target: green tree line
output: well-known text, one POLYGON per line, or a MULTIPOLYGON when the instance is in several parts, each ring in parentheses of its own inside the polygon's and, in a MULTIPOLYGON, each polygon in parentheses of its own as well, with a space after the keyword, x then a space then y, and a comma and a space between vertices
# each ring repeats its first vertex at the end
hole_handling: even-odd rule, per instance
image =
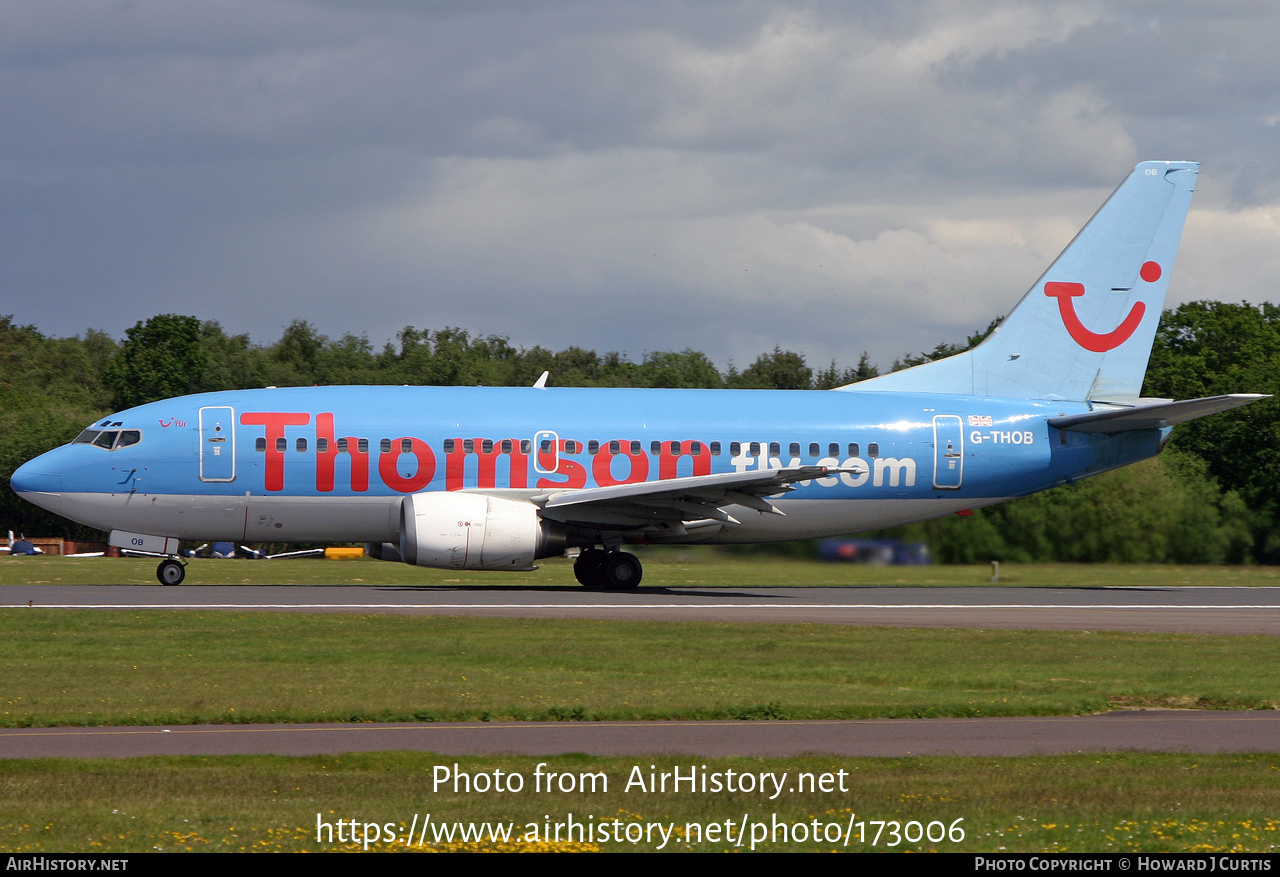
MULTIPOLYGON (((403 329, 394 341, 377 350, 364 335, 328 338, 306 321, 294 321, 273 344, 257 345, 246 335, 228 335, 218 323, 189 316, 158 315, 129 329, 123 342, 95 330, 73 338, 52 338, 0 316, 0 478, 6 479, 21 462, 69 440, 87 424, 109 412, 171 396, 244 387, 351 384, 523 386, 532 384, 545 369, 557 386, 771 389, 828 389, 876 376, 877 370, 864 352, 855 366, 812 368, 802 354, 775 347, 740 370, 732 364, 723 372, 702 353, 692 350, 647 353, 637 362, 616 351, 601 353, 575 346, 555 353, 543 347, 515 347, 505 335, 473 335, 463 329, 403 329)), ((927 542, 942 561, 1029 560, 1280 563, 1280 480, 1272 451, 1280 434, 1280 411, 1269 401, 1179 427, 1166 453, 1139 466, 974 513, 895 529, 893 535, 927 542)), ((1182 398, 1233 392, 1280 393, 1280 311, 1275 306, 1197 302, 1164 313, 1143 395, 1182 398)), ((0 526, 31 534, 91 535, 4 492, 0 499, 0 526)), ((978 344, 999 322, 995 321, 958 344, 943 342, 928 352, 904 355, 892 364, 895 369, 947 356, 978 344)))

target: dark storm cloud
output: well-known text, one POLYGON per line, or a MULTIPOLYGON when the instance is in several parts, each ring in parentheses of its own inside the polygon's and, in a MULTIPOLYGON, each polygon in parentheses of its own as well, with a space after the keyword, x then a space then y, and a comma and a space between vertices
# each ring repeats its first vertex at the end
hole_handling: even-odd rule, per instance
POLYGON ((193 313, 270 342, 291 318, 307 317, 324 333, 366 332, 377 345, 406 324, 508 334, 516 344, 646 351, 692 347, 738 365, 777 344, 807 353, 812 364, 852 363, 864 348, 885 366, 897 355, 963 337, 1009 307, 1132 165, 1143 158, 1200 158, 1206 164, 1172 294, 1179 300, 1224 295, 1262 300, 1276 287, 1277 181, 1276 13, 1269 4, 1114 3, 392 2, 31 2, 6 5, 0 30, 0 294, 0 311, 59 335, 99 326, 115 333, 157 312, 193 313))
POLYGON ((1125 5, 1123 14, 1100 19, 1059 42, 1040 42, 1017 50, 970 59, 954 59, 947 73, 966 88, 994 92, 1011 88, 1028 95, 1044 95, 1068 85, 1088 87, 1122 115, 1135 141, 1204 161, 1212 172, 1243 172, 1250 177, 1243 189, 1269 201, 1280 192, 1262 193, 1261 185, 1274 185, 1276 164, 1260 160, 1277 145, 1276 123, 1280 120, 1280 59, 1273 48, 1280 19, 1272 5, 1260 3, 1217 4, 1141 3, 1125 5))

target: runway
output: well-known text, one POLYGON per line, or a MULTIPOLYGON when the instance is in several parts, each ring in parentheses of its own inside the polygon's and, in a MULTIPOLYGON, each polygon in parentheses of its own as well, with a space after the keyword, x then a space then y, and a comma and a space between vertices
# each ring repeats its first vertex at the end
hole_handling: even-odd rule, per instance
POLYGON ((706 722, 608 722, 209 726, 0 729, 0 750, 4 758, 270 754, 302 756, 362 751, 427 751, 449 756, 499 754, 552 755, 572 752, 600 756, 675 754, 699 756, 789 756, 827 754, 854 757, 900 757, 930 755, 998 756, 1127 751, 1217 753, 1275 751, 1280 737, 1280 711, 1224 712, 1159 710, 1076 717, 1021 717, 974 719, 881 719, 850 721, 706 722))
POLYGON ((1280 588, 1262 587, 1240 588, 1184 587, 1152 588, 859 588, 825 587, 757 588, 643 588, 627 593, 589 591, 581 588, 489 586, 452 587, 240 586, 106 586, 12 585, 0 589, 0 607, 42 609, 286 611, 690 621, 829 624, 1002 629, 1090 630, 1280 636, 1280 588))

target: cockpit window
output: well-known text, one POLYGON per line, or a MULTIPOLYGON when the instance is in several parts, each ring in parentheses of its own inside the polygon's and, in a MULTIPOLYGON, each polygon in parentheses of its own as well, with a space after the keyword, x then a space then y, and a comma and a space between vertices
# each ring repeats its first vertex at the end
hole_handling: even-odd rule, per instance
POLYGON ((108 450, 116 450, 140 443, 142 433, 138 430, 104 430, 91 428, 85 430, 73 440, 72 444, 90 444, 108 450))

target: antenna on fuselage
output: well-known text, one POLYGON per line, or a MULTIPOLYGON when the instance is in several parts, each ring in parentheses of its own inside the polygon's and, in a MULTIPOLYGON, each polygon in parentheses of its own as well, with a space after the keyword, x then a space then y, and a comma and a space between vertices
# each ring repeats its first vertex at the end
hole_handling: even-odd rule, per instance
POLYGON ((543 389, 546 388, 546 384, 549 377, 549 371, 544 371, 538 379, 533 383, 533 388, 543 389))

